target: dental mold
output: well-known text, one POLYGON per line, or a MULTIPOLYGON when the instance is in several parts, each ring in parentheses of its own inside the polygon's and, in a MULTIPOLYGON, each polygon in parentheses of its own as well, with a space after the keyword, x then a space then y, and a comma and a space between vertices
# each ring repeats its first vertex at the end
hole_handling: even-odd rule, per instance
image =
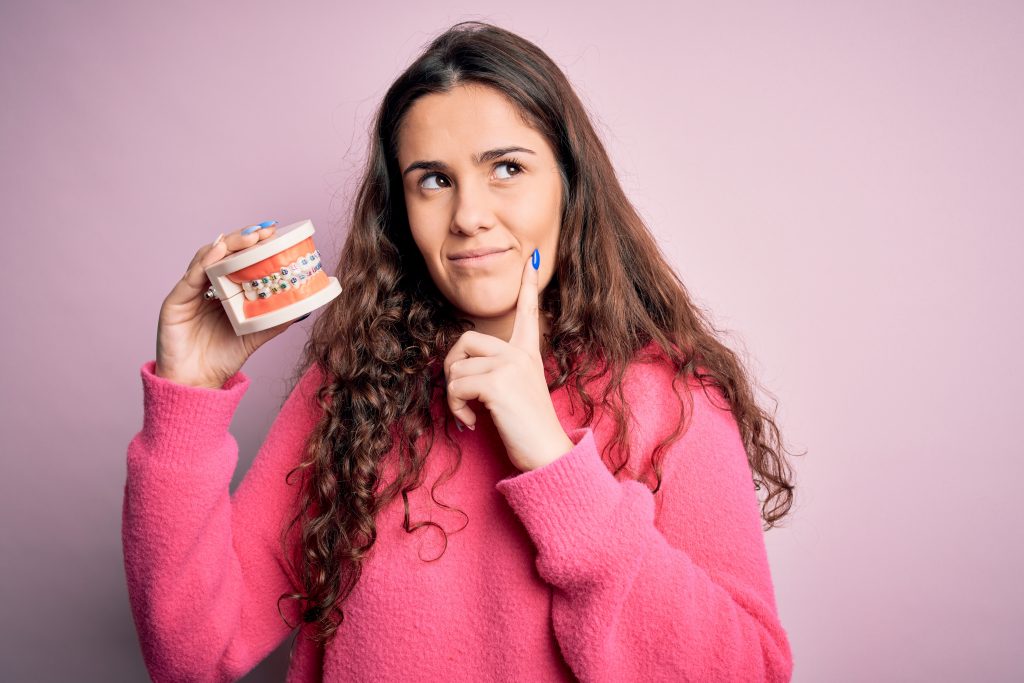
POLYGON ((221 302, 236 334, 240 336, 273 327, 298 318, 328 303, 339 295, 342 289, 337 279, 324 272, 320 255, 312 240, 315 230, 311 221, 307 219, 281 228, 271 237, 243 250, 234 253, 205 268, 215 295, 221 302))

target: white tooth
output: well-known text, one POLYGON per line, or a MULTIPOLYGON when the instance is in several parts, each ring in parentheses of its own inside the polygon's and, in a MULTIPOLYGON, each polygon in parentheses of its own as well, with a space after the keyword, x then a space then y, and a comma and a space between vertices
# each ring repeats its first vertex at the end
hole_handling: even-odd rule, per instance
POLYGON ((246 299, 250 301, 255 300, 259 297, 256 292, 250 288, 245 290, 244 295, 246 299))

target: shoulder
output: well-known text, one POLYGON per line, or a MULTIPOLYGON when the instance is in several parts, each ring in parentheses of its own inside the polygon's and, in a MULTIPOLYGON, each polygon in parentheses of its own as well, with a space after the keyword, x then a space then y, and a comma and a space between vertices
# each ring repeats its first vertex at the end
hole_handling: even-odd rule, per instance
POLYGON ((280 412, 287 413, 293 419, 312 424, 318 420, 323 414, 318 395, 326 375, 321 367, 315 362, 308 367, 304 369, 292 388, 280 412))
MULTIPOLYGON (((667 407, 677 412, 679 403, 677 396, 685 401, 694 403, 694 407, 706 412, 712 410, 732 414, 726 398, 719 388, 707 381, 702 381, 690 372, 677 375, 677 369, 671 359, 653 340, 637 353, 627 368, 623 380, 624 393, 628 399, 632 399, 631 406, 646 407, 647 412, 658 411, 667 407)), ((704 375, 708 369, 697 365, 697 373, 704 375)), ((716 417, 718 413, 710 413, 716 417)))
MULTIPOLYGON (((732 414, 722 393, 712 385, 700 381, 691 371, 677 375, 676 364, 653 340, 636 352, 624 370, 620 387, 625 431, 625 443, 628 453, 605 452, 617 442, 619 425, 617 418, 619 398, 614 390, 608 398, 611 403, 599 403, 592 421, 584 425, 582 412, 574 411, 570 400, 566 426, 591 428, 598 449, 609 468, 617 472, 622 461, 628 463, 622 476, 643 479, 650 478, 656 449, 665 444, 656 459, 670 469, 677 462, 691 459, 693 449, 707 449, 708 434, 725 434, 736 443, 739 439, 739 432, 732 414)), ((587 387, 592 399, 599 400, 612 378, 606 374, 587 387)), ((698 366, 697 370, 702 375, 705 368, 698 366)))
MULTIPOLYGON (((628 406, 631 420, 631 437, 642 452, 649 453, 655 446, 678 430, 680 444, 692 446, 710 441, 735 443, 740 442, 739 428, 726 398, 719 388, 688 373, 678 376, 673 362, 655 342, 651 342, 641 350, 627 368, 623 381, 623 398, 628 406)), ((704 375, 705 368, 698 366, 697 371, 704 375)))

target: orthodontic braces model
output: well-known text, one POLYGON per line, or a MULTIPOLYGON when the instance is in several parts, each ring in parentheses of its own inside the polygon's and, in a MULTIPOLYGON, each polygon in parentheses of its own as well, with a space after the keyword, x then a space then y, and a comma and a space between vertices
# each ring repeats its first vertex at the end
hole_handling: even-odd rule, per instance
POLYGON ((322 263, 318 249, 299 258, 288 266, 260 278, 241 283, 246 300, 266 299, 275 294, 304 286, 310 278, 318 271, 322 269, 322 263))
POLYGON ((342 290, 337 278, 329 276, 323 266, 321 256, 312 239, 315 230, 311 221, 305 219, 279 229, 276 235, 230 255, 205 268, 211 286, 203 296, 209 300, 215 299, 220 302, 236 334, 240 336, 274 327, 299 318, 329 303, 341 294, 342 290), (287 259, 282 255, 289 252, 287 259))

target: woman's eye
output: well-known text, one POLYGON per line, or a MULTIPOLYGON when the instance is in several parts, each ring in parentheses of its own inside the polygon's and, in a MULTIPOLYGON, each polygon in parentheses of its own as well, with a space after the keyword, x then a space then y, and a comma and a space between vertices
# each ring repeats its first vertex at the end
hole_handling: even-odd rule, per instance
POLYGON ((500 162, 497 165, 498 168, 505 166, 515 170, 515 172, 510 175, 504 177, 509 177, 517 175, 521 172, 521 169, 517 163, 513 162, 506 161, 504 162, 500 162))
MULTIPOLYGON (((428 173, 421 178, 420 185, 423 189, 432 190, 442 189, 450 186, 450 181, 443 175, 436 173, 428 173), (428 184, 428 181, 434 181, 433 185, 428 184), (444 181, 439 185, 437 181, 444 181)), ((507 175, 499 175, 499 179, 508 179, 522 173, 522 168, 518 163, 510 161, 504 161, 496 164, 494 168, 506 167, 510 170, 515 169, 511 174, 506 171, 507 175)))
MULTIPOLYGON (((425 184, 428 180, 435 179, 444 177, 436 173, 430 173, 421 178, 421 186, 425 189, 442 189, 438 186, 429 186, 425 184)), ((447 182, 447 179, 444 180, 447 182)))

